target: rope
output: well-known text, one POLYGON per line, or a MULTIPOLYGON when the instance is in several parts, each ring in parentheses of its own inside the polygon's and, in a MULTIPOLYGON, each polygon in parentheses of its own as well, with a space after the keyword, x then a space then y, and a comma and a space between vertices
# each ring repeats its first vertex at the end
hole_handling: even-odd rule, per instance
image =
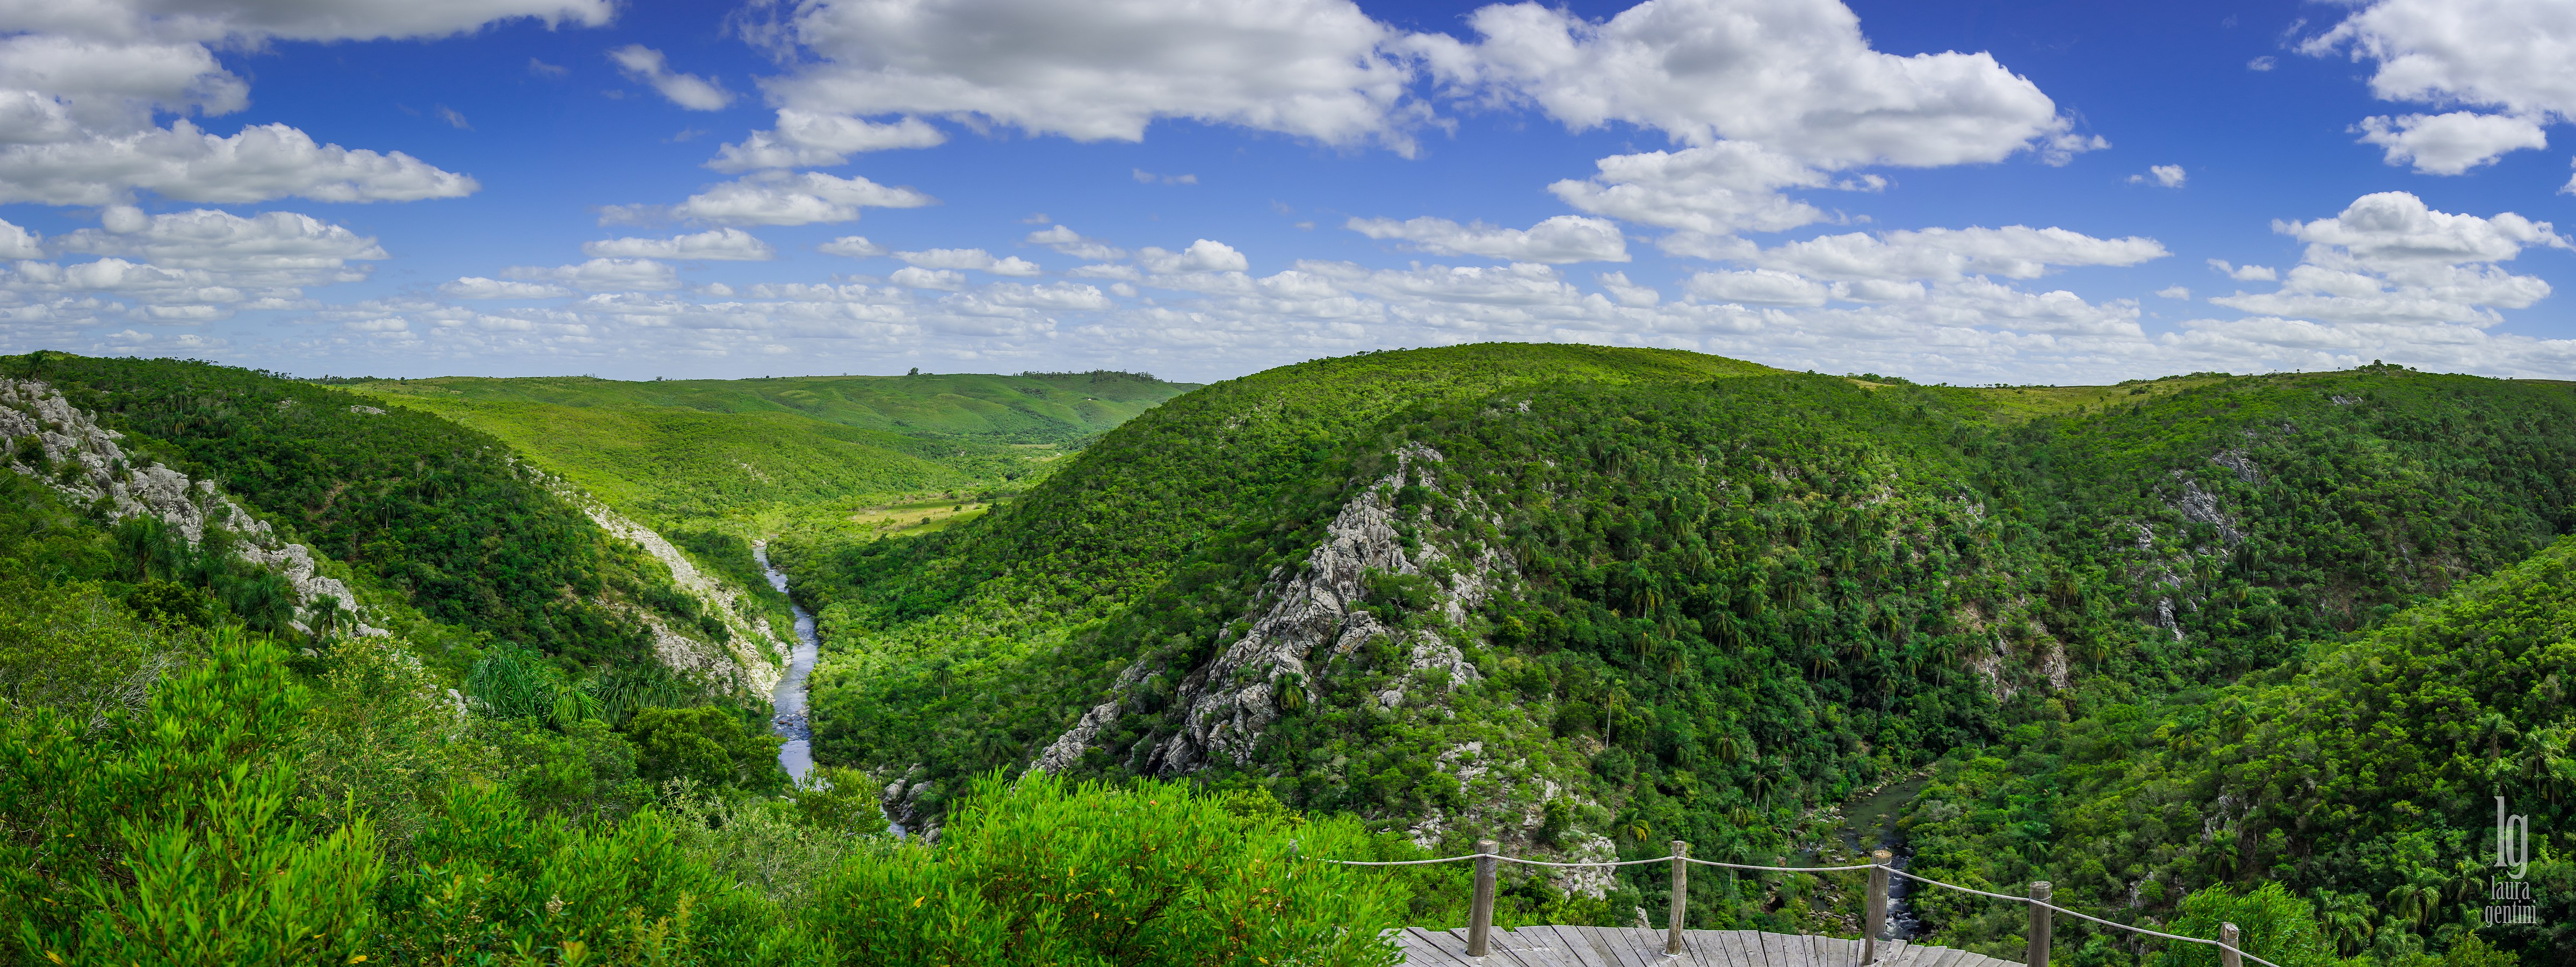
POLYGON ((2029 897, 2019 897, 1980 890, 1923 877, 1891 866, 1889 872, 1920 882, 1966 893, 2034 905, 2091 922, 2167 939, 2210 945, 2235 951, 2242 957, 2268 967, 2280 966, 2218 940, 2172 934, 2132 925, 2119 923, 2065 908, 2029 897))
MULTIPOLYGON (((1795 873, 1814 873, 1864 870, 1878 868, 1882 864, 1870 864, 1824 867, 1779 867, 1728 863, 1682 856, 1670 856, 1627 861, 1580 863, 1561 863, 1518 858, 1489 853, 1479 853, 1453 857, 1406 861, 1354 861, 1321 859, 1317 861, 1339 865, 1380 867, 1422 865, 1488 858, 1517 864, 1561 868, 1615 867, 1669 862, 1676 859, 1695 864, 1741 870, 1795 873)), ((1891 874, 1938 887, 1980 896, 2037 906, 2093 923, 2161 938, 2220 947, 2264 967, 2280 966, 2218 940, 2172 934, 2104 919, 2031 898, 1991 892, 1931 879, 1891 866, 1885 866, 1891 874)))

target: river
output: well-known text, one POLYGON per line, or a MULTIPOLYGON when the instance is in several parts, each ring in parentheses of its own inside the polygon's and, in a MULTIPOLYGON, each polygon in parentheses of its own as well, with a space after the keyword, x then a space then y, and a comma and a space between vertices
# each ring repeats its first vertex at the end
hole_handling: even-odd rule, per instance
MULTIPOLYGON (((780 763, 792 777, 802 783, 813 766, 810 719, 808 713, 808 679, 819 655, 815 616, 791 599, 796 643, 792 651, 789 664, 773 692, 773 733, 787 740, 779 751, 780 763)), ((782 593, 787 591, 787 576, 768 559, 765 542, 754 542, 753 547, 756 559, 772 586, 782 593)))
MULTIPOLYGON (((1901 810, 1929 784, 1929 776, 1918 776, 1886 787, 1847 806, 1841 829, 1842 838, 1851 849, 1863 855, 1874 849, 1889 849, 1894 854, 1890 865, 1901 870, 1910 866, 1910 851, 1903 842, 1896 821, 1901 810)), ((1918 934, 1921 924, 1907 901, 1913 882, 1902 877, 1890 877, 1889 939, 1910 939, 1918 934)))

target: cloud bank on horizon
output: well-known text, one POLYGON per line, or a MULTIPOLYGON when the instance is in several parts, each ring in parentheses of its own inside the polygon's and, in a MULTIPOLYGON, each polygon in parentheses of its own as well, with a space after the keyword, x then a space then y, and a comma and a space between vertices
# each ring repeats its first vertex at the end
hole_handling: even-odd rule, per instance
POLYGON ((2576 201, 2576 179, 2544 157, 2549 130, 2576 117, 2576 11, 2508 0, 2376 0, 2312 24, 2293 3, 2259 15, 2175 7, 2144 15, 2193 22, 2186 41, 2108 21, 2023 25, 2043 42, 2012 51, 1890 8, 1885 28, 1838 0, 1652 0, 1594 15, 1524 1, 1428 12, 1340 0, 821 0, 749 4, 710 23, 596 0, 297 3, 0 0, 0 348, 200 356, 297 372, 672 375, 1117 367, 1209 380, 1315 355, 1494 339, 1682 347, 1795 368, 1965 382, 2092 382, 2184 371, 2334 368, 2377 360, 2511 376, 2576 377, 2576 329, 2547 300, 2576 270, 2552 211, 2576 201))

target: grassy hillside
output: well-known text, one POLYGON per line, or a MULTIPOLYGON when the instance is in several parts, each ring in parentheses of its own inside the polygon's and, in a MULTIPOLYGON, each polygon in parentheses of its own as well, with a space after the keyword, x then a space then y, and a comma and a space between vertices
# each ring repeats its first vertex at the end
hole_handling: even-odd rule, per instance
POLYGON ((422 409, 499 437, 525 456, 633 516, 667 529, 714 523, 745 534, 815 526, 863 531, 890 506, 996 488, 1018 489, 1084 441, 1191 387, 1123 372, 1008 376, 808 377, 757 380, 620 382, 583 377, 504 379, 466 378, 350 382, 348 387, 397 404, 422 409))
MULTIPOLYGON (((1693 354, 1566 347, 1476 346, 1316 361, 1207 387, 1134 420, 995 513, 918 540, 790 544, 799 592, 826 606, 827 651, 815 701, 821 754, 905 783, 895 808, 934 812, 965 775, 1046 758, 1075 775, 1164 774, 1261 789, 1294 806, 1349 812, 1448 849, 1488 834, 1526 850, 1654 855, 1676 836, 1712 855, 1782 856, 1807 834, 1809 810, 1925 768, 1954 750, 2015 742, 2030 723, 2061 720, 2102 697, 2176 694, 2282 664, 2527 556, 2576 525, 2576 401, 2564 388, 2379 368, 2330 375, 2190 378, 2084 390, 1943 388, 1785 373, 1693 354)), ((1828 899, 1730 893, 1692 898, 1699 922, 1791 924, 1828 899)), ((1641 881, 1609 904, 1662 901, 1641 881)))

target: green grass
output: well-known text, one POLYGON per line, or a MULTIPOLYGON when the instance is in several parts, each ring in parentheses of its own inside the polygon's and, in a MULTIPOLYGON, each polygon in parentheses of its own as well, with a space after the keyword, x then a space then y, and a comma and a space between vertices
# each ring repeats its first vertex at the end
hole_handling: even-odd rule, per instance
POLYGON ((848 525, 875 506, 1023 488, 1054 466, 1067 450, 1192 387, 1119 372, 1017 376, 948 375, 624 382, 582 377, 495 379, 465 377, 350 382, 348 387, 393 404, 422 410, 498 437, 530 461, 656 528, 717 524, 750 536, 795 528, 881 533, 848 525))
POLYGON ((353 382, 351 387, 384 396, 489 403, 506 402, 609 409, 668 408, 727 414, 791 414, 825 422, 916 437, 952 438, 991 443, 1074 443, 1114 427, 1166 400, 1197 387, 1134 374, 1097 372, 1023 375, 821 376, 742 380, 613 381, 588 377, 494 378, 458 377, 353 382))

